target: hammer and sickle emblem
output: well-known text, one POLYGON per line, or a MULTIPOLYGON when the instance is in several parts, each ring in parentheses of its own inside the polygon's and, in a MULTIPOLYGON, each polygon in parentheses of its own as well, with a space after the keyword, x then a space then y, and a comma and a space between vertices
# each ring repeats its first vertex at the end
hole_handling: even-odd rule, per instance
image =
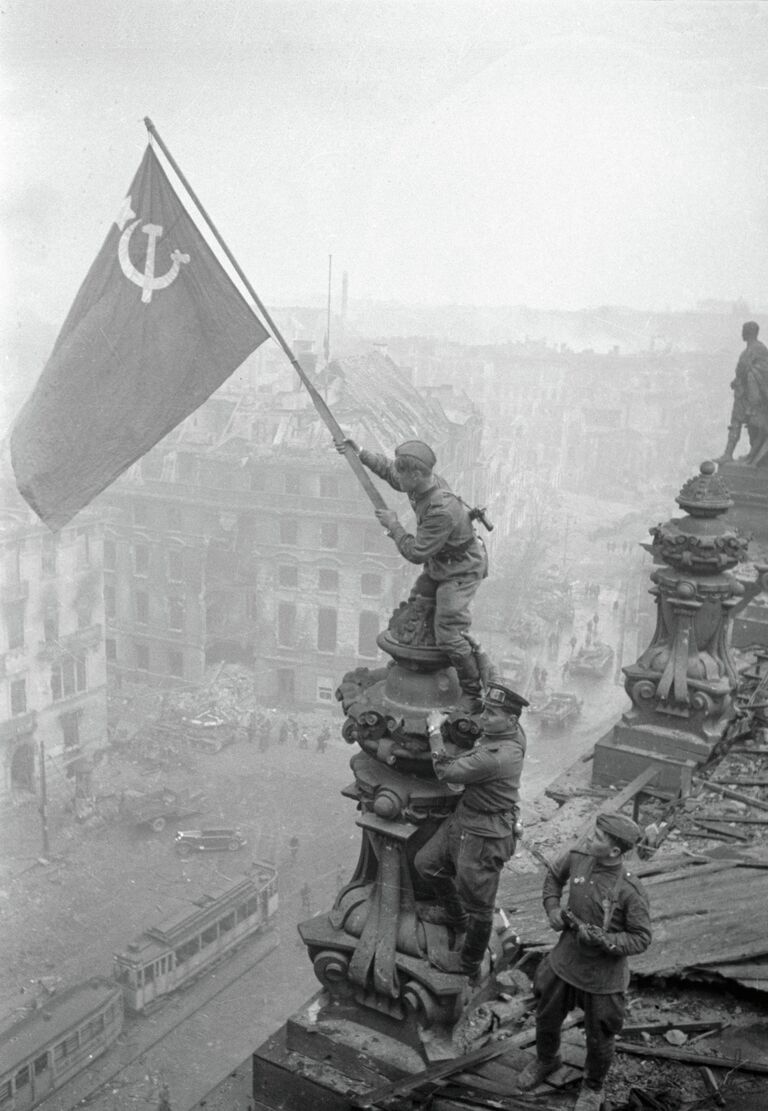
POLYGON ((150 303, 153 291, 167 288, 178 275, 181 265, 190 261, 190 256, 175 249, 171 252, 172 267, 163 275, 156 277, 154 273, 156 240, 163 234, 163 226, 147 223, 140 229, 148 238, 146 251, 145 268, 143 273, 133 266, 129 253, 130 237, 140 222, 137 218, 125 228, 119 240, 118 255, 122 271, 129 280, 142 288, 141 302, 146 304, 150 303))

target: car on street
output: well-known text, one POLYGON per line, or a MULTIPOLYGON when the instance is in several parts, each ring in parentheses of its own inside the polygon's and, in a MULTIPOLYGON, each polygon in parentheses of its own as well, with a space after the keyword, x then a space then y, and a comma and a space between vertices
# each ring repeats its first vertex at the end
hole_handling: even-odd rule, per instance
POLYGON ((183 856, 189 855, 194 852, 219 851, 236 851, 244 847, 248 842, 239 830, 232 828, 206 828, 200 829, 178 831, 175 836, 174 845, 177 852, 183 856))
POLYGON ((547 702, 540 711, 539 718, 542 727, 552 729, 562 729, 580 716, 582 709, 582 700, 570 692, 553 692, 547 702))

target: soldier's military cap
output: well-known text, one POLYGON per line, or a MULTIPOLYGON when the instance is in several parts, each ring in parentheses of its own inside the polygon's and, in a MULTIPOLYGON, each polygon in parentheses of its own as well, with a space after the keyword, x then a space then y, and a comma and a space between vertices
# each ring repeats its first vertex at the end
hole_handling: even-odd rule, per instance
POLYGON ((642 835, 642 830, 633 820, 626 816, 619 814, 606 814, 602 813, 597 816, 595 824, 597 828, 602 830, 618 843, 623 851, 628 851, 639 841, 642 835))
POLYGON ((416 440, 410 440, 399 445, 395 450, 395 458, 401 458, 406 457, 414 460, 425 466, 431 470, 435 465, 436 461, 436 457, 433 451, 426 443, 416 440))
POLYGON ((529 705, 528 701, 509 687, 494 680, 487 685, 483 700, 484 706, 491 706, 502 710, 510 714, 519 715, 523 708, 529 705))

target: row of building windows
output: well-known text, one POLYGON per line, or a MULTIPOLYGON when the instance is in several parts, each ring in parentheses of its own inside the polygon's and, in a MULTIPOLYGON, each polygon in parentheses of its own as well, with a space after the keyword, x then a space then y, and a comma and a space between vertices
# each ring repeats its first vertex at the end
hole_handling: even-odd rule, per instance
MULTIPOLYGON (((372 573, 364 573, 361 577, 361 592, 362 596, 376 597, 380 596, 383 590, 383 578, 380 574, 372 573)), ((318 572, 317 586, 320 591, 334 591, 338 589, 340 576, 338 569, 320 568, 318 572)), ((289 588, 297 588, 299 584, 299 566, 294 564, 280 566, 278 570, 278 582, 280 587, 289 588)))
MULTIPOLYGON (((49 578, 56 576, 58 572, 58 561, 60 542, 57 534, 45 532, 40 539, 40 577, 49 578)), ((5 548, 2 559, 3 581, 9 584, 19 584, 22 579, 22 560, 23 542, 19 541, 9 547, 5 548)), ((83 569, 91 566, 93 558, 91 530, 83 528, 77 530, 75 536, 75 569, 83 569)), ((34 537, 29 543, 36 543, 34 537)))
MULTIPOLYGON (((52 666, 50 685, 53 702, 87 690, 87 666, 85 656, 69 654, 52 666)), ((11 680, 9 686, 11 716, 18 716, 26 713, 28 709, 27 681, 24 676, 11 680)))
MULTIPOLYGON (((168 597, 165 604, 168 627, 176 631, 184 631, 186 615, 186 607, 184 599, 179 597, 168 597)), ((136 622, 140 624, 148 624, 150 620, 150 601, 149 594, 145 591, 136 591, 134 595, 134 617, 136 622)), ((115 587, 110 584, 105 584, 104 589, 105 617, 109 620, 116 618, 116 594, 115 587)))
MULTIPOLYGON (((312 545, 328 550, 338 549, 340 545, 340 530, 337 522, 320 522, 319 542, 314 533, 314 522, 310 522, 313 529, 312 545)), ((278 540, 281 545, 292 546, 299 546, 300 530, 300 522, 294 518, 280 518, 278 525, 278 540)), ((150 571, 150 549, 148 544, 137 543, 132 545, 132 558, 134 574, 145 577, 150 571)), ((380 553, 385 547, 385 538, 382 529, 377 526, 367 526, 362 533, 362 551, 380 553)), ((182 547, 166 551, 168 578, 174 581, 182 581, 184 573, 184 553, 182 547)), ((114 540, 107 538, 104 542, 104 570, 115 570, 117 565, 117 546, 114 540)), ((162 521, 165 528, 170 528, 166 521, 162 521)))
MULTIPOLYGON (((184 580, 184 552, 182 548, 171 548, 164 553, 166 561, 166 572, 168 580, 180 582, 184 580)), ((133 571, 136 576, 145 577, 149 575, 150 569, 150 547, 145 544, 134 544, 132 548, 133 560, 133 571)), ((114 540, 106 539, 104 543, 104 570, 109 571, 115 570, 117 565, 117 548, 114 540)))
MULTIPOLYGON (((8 650, 22 649, 26 643, 25 602, 15 602, 4 606, 4 612, 8 650)), ((53 599, 46 602, 43 612, 43 635, 46 643, 54 642, 59 638, 60 620, 60 610, 57 600, 53 599)), ((77 628, 81 630, 90 626, 93 618, 91 605, 87 598, 81 598, 76 605, 77 628)))
MULTIPOLYGON (((336 609, 321 607, 318 611, 316 646, 318 651, 332 653, 338 649, 338 613, 336 609)), ((377 613, 366 611, 359 615, 358 630, 358 654, 365 658, 374 658, 378 652, 376 640, 379 631, 380 619, 377 613)), ((278 608, 278 646, 282 648, 296 648, 297 638, 297 607, 291 603, 282 603, 278 608)), ((167 673, 179 678, 185 678, 184 653, 177 649, 166 649, 165 666, 167 673)), ((133 664, 137 670, 150 672, 150 644, 135 640, 133 648, 134 655, 133 664)), ((107 638, 105 644, 107 661, 118 662, 117 645, 115 638, 107 638)))
MULTIPOLYGON (((330 607, 320 607, 317 612, 317 624, 316 647, 319 652, 335 652, 338 646, 338 610, 330 607)), ((379 630, 379 616, 376 612, 364 611, 359 615, 358 628, 358 655, 365 657, 377 656, 378 648, 375 640, 379 630)), ((295 647, 297 642, 297 608, 294 603, 284 602, 278 605, 277 641, 280 647, 289 648, 295 647)))
MULTIPOLYGON (((179 678, 184 678, 184 653, 176 649, 168 649, 166 657, 166 673, 179 678)), ((137 670, 150 672, 150 651, 148 643, 134 642, 134 665, 137 670)), ((117 643, 114 638, 107 638, 105 642, 105 651, 107 660, 114 663, 118 662, 117 643)))

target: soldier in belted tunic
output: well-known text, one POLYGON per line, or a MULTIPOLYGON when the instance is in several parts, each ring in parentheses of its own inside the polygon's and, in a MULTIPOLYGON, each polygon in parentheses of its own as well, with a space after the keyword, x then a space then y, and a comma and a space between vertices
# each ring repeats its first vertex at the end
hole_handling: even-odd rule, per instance
POLYGON ((583 850, 573 849, 557 859, 551 866, 543 884, 543 903, 551 928, 561 934, 555 947, 541 962, 533 982, 537 1001, 536 1032, 537 1058, 521 1072, 517 1085, 524 1091, 537 1086, 562 1063, 559 1054, 561 1026, 568 1013, 577 1007, 583 1009, 586 1038, 586 1064, 584 1080, 574 1111, 599 1111, 604 1099, 603 1085, 613 1058, 615 1037, 620 1033, 624 1019, 625 993, 630 977, 627 956, 644 952, 652 941, 648 899, 639 880, 624 865, 624 855, 640 840, 641 830, 630 818, 619 814, 600 814, 583 850), (561 895, 569 882, 567 905, 561 908, 561 895))
POLYGON ((442 970, 477 977, 492 931, 494 910, 501 869, 514 853, 519 825, 519 788, 527 740, 518 718, 527 701, 506 686, 491 680, 487 688, 479 721, 483 731, 472 750, 452 758, 444 752, 440 727, 445 715, 433 710, 428 717, 434 772, 439 780, 463 790, 456 809, 415 856, 414 865, 420 876, 429 883, 438 899, 437 915, 422 910, 423 920, 445 922, 463 941, 460 951, 451 951, 441 963, 442 970))
POLYGON ((407 561, 425 566, 412 588, 409 601, 418 596, 435 600, 434 631, 436 645, 444 650, 456 671, 464 697, 464 706, 470 713, 480 709, 481 687, 480 672, 470 644, 464 636, 471 624, 469 605, 488 570, 485 547, 475 532, 469 507, 449 489, 444 479, 433 472, 437 457, 428 445, 418 440, 407 441, 396 448, 394 460, 358 447, 353 440, 336 441, 338 452, 354 451, 366 467, 396 490, 407 494, 417 522, 416 535, 408 533, 393 510, 376 510, 377 517, 407 561))

